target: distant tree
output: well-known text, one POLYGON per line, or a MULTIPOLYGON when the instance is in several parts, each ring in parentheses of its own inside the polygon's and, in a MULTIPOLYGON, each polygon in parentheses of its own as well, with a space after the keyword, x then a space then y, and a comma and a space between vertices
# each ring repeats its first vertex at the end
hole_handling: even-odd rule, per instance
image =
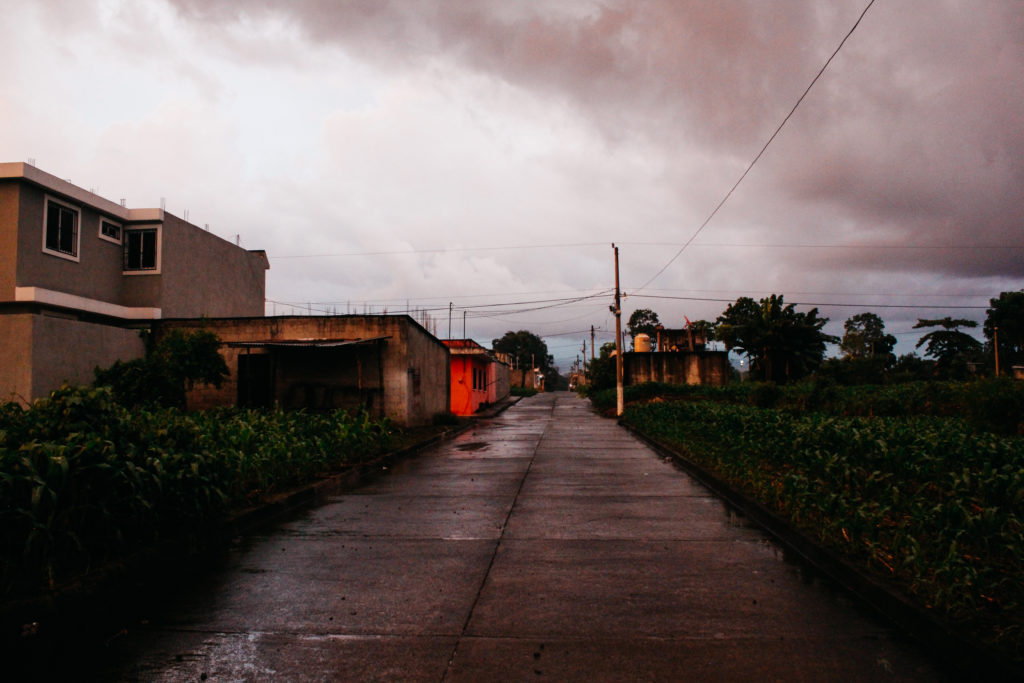
POLYGON ((816 307, 805 313, 798 313, 793 304, 785 304, 782 295, 773 294, 756 302, 748 297, 741 297, 717 319, 716 336, 730 350, 735 350, 749 357, 751 370, 755 377, 780 383, 803 377, 820 365, 824 357, 826 343, 839 341, 836 337, 821 332, 828 319, 819 317, 816 307))
POLYGON ((893 383, 901 383, 931 379, 934 375, 934 361, 926 361, 913 353, 900 355, 888 372, 889 381, 893 383))
POLYGON ((588 386, 590 391, 596 391, 616 387, 616 362, 614 354, 616 347, 614 342, 607 342, 600 347, 600 355, 590 362, 587 371, 588 386))
POLYGON ((1000 364, 1003 368, 1015 364, 1024 363, 1024 290, 1014 292, 1002 292, 998 298, 990 299, 990 306, 982 329, 990 350, 994 349, 993 344, 996 328, 998 328, 998 339, 1000 364))
POLYGON ((657 313, 649 309, 643 309, 636 309, 631 315, 627 324, 627 332, 634 340, 641 333, 648 334, 652 339, 656 337, 656 327, 661 324, 657 313))
POLYGON ((925 355, 936 360, 936 368, 940 375, 962 378, 966 375, 966 362, 979 356, 983 345, 972 336, 959 330, 962 327, 973 328, 979 326, 976 321, 947 317, 942 319, 921 319, 914 325, 914 329, 934 327, 943 328, 924 334, 916 345, 916 349, 925 346, 925 355))
POLYGON ((862 313, 851 317, 844 324, 844 333, 840 343, 840 348, 848 358, 866 358, 874 356, 890 356, 897 341, 893 335, 884 333, 884 323, 880 317, 873 313, 862 313))
POLYGON ((553 358, 548 352, 548 348, 542 338, 531 332, 524 330, 514 331, 507 331, 503 337, 492 340, 492 350, 507 354, 513 359, 514 366, 523 369, 536 367, 546 376, 553 368, 553 358))
POLYGON ((703 334, 707 342, 715 341, 716 337, 715 335, 716 325, 714 322, 700 319, 689 323, 689 328, 696 334, 703 334))
POLYGON ((925 346, 925 355, 934 358, 940 363, 947 361, 956 356, 975 352, 981 350, 981 343, 972 336, 958 330, 962 327, 972 328, 977 327, 978 323, 972 320, 947 318, 941 319, 920 319, 912 328, 917 329, 932 327, 941 327, 942 329, 933 331, 923 335, 916 344, 916 349, 925 346))

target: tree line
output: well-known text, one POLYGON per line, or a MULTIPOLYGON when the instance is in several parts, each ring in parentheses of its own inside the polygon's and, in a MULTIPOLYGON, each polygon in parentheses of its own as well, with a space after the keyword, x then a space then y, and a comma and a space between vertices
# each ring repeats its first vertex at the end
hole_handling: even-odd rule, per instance
MULTIPOLYGON (((780 383, 798 380, 812 374, 833 379, 842 384, 855 384, 924 379, 965 379, 977 372, 992 373, 997 353, 1002 374, 1006 375, 1013 364, 1024 364, 1024 290, 1004 292, 991 300, 982 328, 984 343, 963 330, 979 327, 976 321, 948 317, 940 319, 919 319, 913 328, 926 330, 914 348, 923 350, 924 358, 912 353, 897 357, 893 352, 897 339, 885 331, 884 321, 876 314, 866 311, 846 319, 842 337, 826 334, 823 329, 830 319, 820 316, 817 307, 801 313, 779 293, 755 301, 752 297, 740 297, 713 321, 698 320, 687 325, 746 358, 752 378, 780 383), (841 356, 826 359, 827 344, 838 344, 841 356)), ((644 332, 655 341, 661 324, 657 313, 650 309, 637 309, 630 317, 626 330, 632 338, 644 332)), ((614 384, 614 343, 603 345, 601 362, 594 360, 591 383, 607 384, 609 359, 614 384)))

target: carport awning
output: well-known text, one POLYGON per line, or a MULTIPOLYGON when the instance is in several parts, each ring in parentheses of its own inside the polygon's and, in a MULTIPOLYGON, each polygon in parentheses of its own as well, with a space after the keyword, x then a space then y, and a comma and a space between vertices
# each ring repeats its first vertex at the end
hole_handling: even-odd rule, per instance
POLYGON ((306 339, 284 340, 244 341, 227 342, 226 345, 230 348, 263 348, 272 349, 295 348, 332 348, 373 344, 390 338, 388 335, 370 338, 360 339, 306 339))

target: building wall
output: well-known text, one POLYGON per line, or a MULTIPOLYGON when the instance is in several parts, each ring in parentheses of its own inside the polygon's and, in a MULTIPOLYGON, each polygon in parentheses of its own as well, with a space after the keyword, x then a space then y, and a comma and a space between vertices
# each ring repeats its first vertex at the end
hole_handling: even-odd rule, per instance
POLYGON ((628 352, 623 354, 623 380, 625 385, 633 385, 648 382, 660 382, 672 384, 695 384, 724 385, 728 377, 728 360, 727 353, 722 351, 705 351, 703 352, 628 352))
POLYGON ((99 223, 101 215, 123 225, 124 221, 60 194, 25 182, 4 182, 4 186, 13 187, 18 195, 18 219, 13 227, 3 222, 1 231, 15 230, 17 237, 16 286, 38 287, 102 301, 120 303, 122 284, 121 266, 122 258, 121 246, 99 238, 99 223), (47 253, 42 250, 46 199, 49 195, 79 209, 78 262, 47 253))
POLYGON ((483 403, 487 403, 489 398, 487 386, 482 387, 474 386, 473 373, 482 373, 485 382, 488 375, 489 360, 485 355, 453 354, 451 358, 451 370, 450 409, 453 414, 465 416, 471 415, 477 412, 483 403))
POLYGON ((5 182, 0 182, 0 301, 13 301, 16 283, 17 258, 18 254, 17 240, 18 232, 15 228, 18 224, 20 205, 17 183, 5 182))
POLYGON ((27 402, 33 400, 31 374, 32 362, 31 353, 24 351, 31 348, 32 340, 32 314, 0 314, 0 379, 0 403, 15 401, 27 402))
MULTIPOLYGON (((228 241, 190 224, 170 214, 165 213, 162 228, 161 281, 160 304, 165 318, 198 317, 240 317, 263 316, 265 309, 265 272, 267 268, 266 256, 259 252, 249 252, 228 241)), ((146 276, 126 276, 136 278, 146 276)))
POLYGON ((436 415, 448 414, 449 408, 451 383, 450 372, 449 350, 443 343, 408 316, 394 316, 395 322, 388 325, 396 325, 405 346, 407 413, 416 424, 430 423, 436 415))
POLYGON ((145 346, 138 330, 50 315, 44 313, 33 316, 32 371, 32 400, 47 395, 51 391, 65 383, 75 385, 88 384, 93 381, 95 367, 109 367, 119 360, 125 361, 144 356, 145 346))
MULTIPOLYGON (((412 426, 429 423, 436 414, 448 412, 449 382, 449 356, 447 348, 409 317, 403 316, 342 316, 320 317, 295 316, 176 320, 165 320, 156 325, 157 336, 172 328, 207 329, 218 335, 223 342, 307 340, 322 339, 364 339, 387 336, 381 347, 383 369, 382 412, 400 424, 412 426)), ((289 388, 314 376, 327 376, 341 388, 352 381, 350 369, 325 367, 317 364, 335 360, 343 366, 346 362, 339 349, 333 356, 327 349, 271 349, 269 353, 285 361, 275 360, 275 397, 279 404, 287 400, 289 388)), ((200 387, 189 396, 190 406, 233 405, 237 402, 239 357, 246 353, 245 349, 223 347, 222 352, 231 374, 220 388, 200 387)), ((380 383, 367 372, 366 379, 380 383)), ((266 353, 261 348, 248 353, 266 353)))
POLYGON ((509 369, 510 384, 514 386, 541 390, 539 386, 537 386, 536 375, 532 370, 526 369, 509 369))
POLYGON ((0 316, 0 352, 4 359, 0 367, 0 402, 15 400, 25 403, 44 397, 64 384, 83 385, 93 382, 95 367, 108 367, 117 361, 142 357, 146 351, 138 329, 129 329, 79 320, 72 316, 58 316, 46 313, 8 313, 0 316))
POLYGON ((510 390, 510 381, 509 366, 501 362, 490 362, 488 369, 488 402, 493 404, 509 396, 510 390))

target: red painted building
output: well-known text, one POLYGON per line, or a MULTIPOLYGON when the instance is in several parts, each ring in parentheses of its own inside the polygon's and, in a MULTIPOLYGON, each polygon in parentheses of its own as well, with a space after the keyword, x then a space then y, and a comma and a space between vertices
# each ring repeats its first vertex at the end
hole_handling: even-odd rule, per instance
POLYGON ((455 340, 442 340, 449 347, 451 374, 450 409, 453 414, 463 416, 475 414, 482 406, 493 404, 507 396, 509 391, 508 366, 497 358, 489 351, 472 340, 455 340))

